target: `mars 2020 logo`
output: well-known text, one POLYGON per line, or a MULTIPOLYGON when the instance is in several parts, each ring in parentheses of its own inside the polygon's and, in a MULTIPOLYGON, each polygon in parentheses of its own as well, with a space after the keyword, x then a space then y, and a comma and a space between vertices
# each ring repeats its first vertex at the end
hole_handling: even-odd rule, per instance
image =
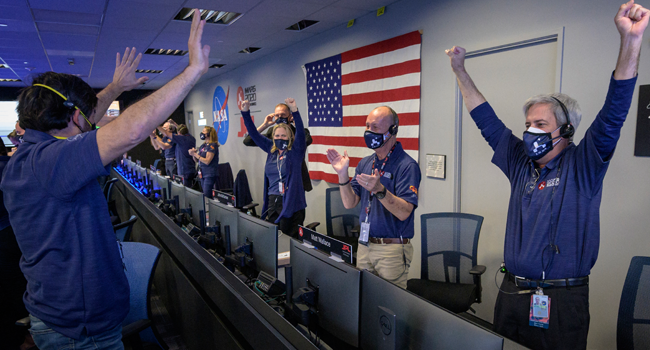
POLYGON ((217 133, 219 142, 222 146, 226 143, 228 137, 229 123, 228 101, 229 91, 229 86, 226 92, 221 86, 217 86, 214 93, 213 102, 213 123, 217 133))

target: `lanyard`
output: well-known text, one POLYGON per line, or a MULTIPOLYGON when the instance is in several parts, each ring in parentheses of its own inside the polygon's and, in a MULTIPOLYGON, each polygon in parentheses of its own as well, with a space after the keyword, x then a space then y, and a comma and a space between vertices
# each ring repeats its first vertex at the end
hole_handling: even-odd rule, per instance
POLYGON ((287 155, 282 155, 284 156, 280 157, 280 152, 278 151, 276 158, 276 163, 280 179, 280 183, 284 183, 283 182, 281 171, 282 165, 284 162, 284 160, 281 165, 280 161, 287 155))
MULTIPOLYGON (((379 172, 380 174, 380 179, 382 175, 383 177, 384 172, 384 168, 386 165, 388 161, 390 156, 396 147, 396 143, 391 149, 385 158, 382 164, 379 172)), ((372 204, 373 195, 370 191, 369 196, 368 204, 366 208, 366 217, 365 221, 367 224, 372 204)), ((374 172, 375 166, 375 161, 377 160, 377 156, 376 153, 372 163, 371 172, 371 176, 374 172)))

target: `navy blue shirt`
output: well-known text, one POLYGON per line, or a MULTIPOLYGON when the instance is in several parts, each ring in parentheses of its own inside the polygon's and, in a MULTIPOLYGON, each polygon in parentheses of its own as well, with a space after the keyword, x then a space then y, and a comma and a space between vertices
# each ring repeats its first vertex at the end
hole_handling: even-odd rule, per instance
MULTIPOLYGON (((164 151, 164 155, 166 159, 174 158, 175 160, 176 156, 175 152, 176 150, 176 144, 172 142, 172 140, 166 136, 162 136, 162 141, 167 144, 171 143, 171 147, 169 149, 165 149, 164 151)), ((177 133, 172 133, 172 135, 176 134, 177 133)))
MULTIPOLYGON (((414 238, 414 214, 418 204, 418 191, 421 179, 421 174, 417 162, 404 151, 401 143, 398 141, 383 170, 384 174, 379 181, 394 195, 414 205, 414 209, 406 220, 402 221, 387 210, 375 196, 372 197, 372 203, 369 217, 370 229, 369 236, 379 238, 414 238)), ((373 161, 376 157, 376 153, 362 159, 356 167, 355 175, 351 182, 352 188, 355 194, 360 197, 360 222, 365 222, 367 217, 366 210, 371 194, 356 181, 356 174, 371 174, 373 161)), ((374 169, 380 169, 384 161, 376 160, 374 169)))
MULTIPOLYGON (((4 205, 3 196, 0 190, 0 231, 10 226, 9 218, 8 213, 4 205)), ((0 156, 0 182, 1 180, 3 171, 6 165, 12 157, 6 156, 0 156)))
POLYGON ((4 194, 4 199, 22 256, 20 266, 27 280, 27 289, 23 300, 29 313, 39 318, 56 331, 66 336, 77 339, 83 334, 93 335, 107 331, 121 324, 129 310, 129 286, 123 268, 121 256, 108 212, 108 206, 96 177, 109 175, 109 170, 102 165, 97 145, 96 130, 59 141, 47 133, 27 129, 24 136, 24 142, 6 166, 0 187, 4 194))
POLYGON ((189 150, 196 147, 196 139, 190 134, 181 135, 179 134, 173 134, 171 140, 176 146, 176 150, 177 169, 178 175, 186 176, 195 173, 195 162, 193 157, 189 154, 189 150))
MULTIPOLYGON (((286 166, 287 170, 285 189, 285 194, 283 197, 283 206, 280 214, 275 223, 279 223, 282 217, 289 218, 296 212, 307 207, 302 179, 302 163, 305 157, 306 147, 304 125, 299 112, 297 111, 292 113, 296 126, 296 133, 294 142, 291 149, 284 152, 286 159, 283 168, 286 166)), ((270 158, 276 158, 279 151, 271 152, 274 142, 259 133, 250 115, 250 111, 242 112, 242 117, 249 134, 258 147, 268 154, 266 164, 268 165, 270 158)), ((265 173, 263 215, 262 219, 265 219, 269 203, 268 199, 269 191, 269 179, 265 173)))
POLYGON ((265 168, 265 175, 267 179, 268 183, 268 195, 283 195, 280 191, 279 185, 282 177, 283 186, 286 186, 288 171, 288 167, 286 164, 286 150, 284 155, 279 155, 277 151, 271 156, 267 157, 265 168))
POLYGON ((602 183, 629 109, 637 78, 617 81, 612 78, 604 106, 577 146, 572 143, 542 169, 535 170, 535 166, 526 154, 522 141, 511 132, 498 118, 487 102, 475 108, 470 114, 495 153, 492 160, 506 175, 510 181, 511 189, 505 239, 504 256, 506 267, 514 275, 540 280, 544 269, 546 279, 555 279, 588 276, 598 256, 600 237, 599 210, 602 193, 602 183), (548 243, 553 241, 559 250, 559 254, 554 254, 548 243))
POLYGON ((201 170, 203 177, 210 176, 218 176, 219 156, 218 144, 205 142, 199 148, 198 152, 197 152, 200 157, 205 158, 208 153, 213 153, 214 155, 209 165, 200 161, 199 162, 199 166, 201 170))

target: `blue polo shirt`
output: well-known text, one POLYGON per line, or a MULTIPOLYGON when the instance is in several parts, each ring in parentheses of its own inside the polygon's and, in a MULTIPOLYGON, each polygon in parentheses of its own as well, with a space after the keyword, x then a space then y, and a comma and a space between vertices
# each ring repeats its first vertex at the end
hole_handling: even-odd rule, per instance
MULTIPOLYGON (((9 218, 8 213, 4 205, 3 196, 0 190, 0 231, 10 226, 9 218)), ((12 157, 6 156, 0 156, 0 182, 1 180, 3 171, 6 165, 12 157)))
MULTIPOLYGON (((162 141, 167 144, 171 143, 171 147, 169 149, 165 149, 164 152, 164 157, 167 159, 172 158, 176 159, 176 153, 175 155, 176 149, 176 144, 172 142, 172 140, 166 136, 162 136, 162 141)), ((177 133, 172 133, 172 135, 176 134, 177 133)))
POLYGON ((219 152, 217 143, 210 143, 206 142, 201 145, 197 153, 200 157, 204 158, 209 152, 214 154, 212 161, 207 165, 199 161, 199 166, 204 177, 211 176, 218 176, 219 158, 219 152))
MULTIPOLYGON (((370 237, 383 238, 414 238, 414 214, 418 204, 418 191, 421 179, 421 173, 417 162, 404 151, 401 143, 398 141, 384 168, 384 174, 380 180, 387 190, 396 196, 414 205, 414 209, 405 221, 400 220, 387 210, 375 196, 372 197, 372 204, 368 221, 370 225, 370 237)), ((374 154, 362 159, 356 167, 355 175, 351 182, 352 188, 355 194, 360 197, 360 222, 365 222, 367 216, 366 211, 371 194, 356 181, 357 174, 371 174, 373 161, 377 156, 374 154)), ((383 161, 377 160, 375 164, 375 169, 380 169, 383 161)))
POLYGON ((601 200, 603 180, 629 110, 636 79, 617 81, 612 78, 604 106, 577 146, 571 143, 542 169, 535 169, 535 165, 527 156, 522 141, 511 132, 498 118, 487 102, 475 108, 470 114, 495 153, 491 161, 503 171, 510 181, 511 189, 505 238, 504 257, 506 268, 515 275, 533 279, 541 279, 544 270, 546 279, 556 279, 588 276, 597 259, 600 237, 599 210, 601 200), (558 247, 559 253, 550 247, 550 241, 558 247))
POLYGON ((109 175, 108 169, 103 166, 99 155, 95 131, 75 136, 66 140, 59 140, 46 133, 27 129, 24 138, 24 142, 6 166, 0 187, 4 194, 4 201, 20 248, 23 254, 19 265, 27 280, 27 289, 23 300, 29 313, 39 318, 56 331, 66 336, 77 339, 83 334, 92 335, 107 331, 121 324, 129 310, 129 286, 123 268, 121 256, 108 212, 108 206, 96 177, 109 175))
MULTIPOLYGON (((283 186, 286 186, 288 177, 289 168, 286 161, 287 159, 287 151, 285 151, 283 155, 279 155, 279 151, 277 151, 267 157, 265 168, 265 175, 268 181, 268 195, 283 195, 280 191, 279 185, 281 177, 282 177, 283 186)), ((286 187, 284 190, 286 191, 286 187)))
POLYGON ((189 150, 196 147, 196 139, 190 134, 181 135, 179 134, 173 134, 171 140, 176 146, 175 152, 177 163, 177 171, 179 175, 185 176, 195 173, 195 162, 193 157, 189 154, 189 150))

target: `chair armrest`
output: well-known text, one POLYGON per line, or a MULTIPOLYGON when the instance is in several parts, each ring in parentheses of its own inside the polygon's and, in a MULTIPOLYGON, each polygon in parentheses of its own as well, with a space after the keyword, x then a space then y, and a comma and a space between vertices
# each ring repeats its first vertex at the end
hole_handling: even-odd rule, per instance
POLYGON ((247 210, 251 209, 259 205, 258 203, 250 203, 250 204, 243 206, 242 209, 247 210))
POLYGON ((475 275, 482 275, 486 270, 486 266, 482 265, 475 265, 469 272, 470 274, 475 275))
POLYGON ((30 327, 31 323, 30 317, 28 315, 27 317, 20 319, 15 322, 15 325, 20 326, 26 327, 30 327))
POLYGON ((320 225, 320 222, 313 222, 305 226, 307 228, 313 230, 315 230, 316 227, 320 225))
POLYGON ((123 338, 127 338, 144 330, 151 326, 152 322, 148 319, 139 319, 123 327, 122 332, 122 334, 123 338))

